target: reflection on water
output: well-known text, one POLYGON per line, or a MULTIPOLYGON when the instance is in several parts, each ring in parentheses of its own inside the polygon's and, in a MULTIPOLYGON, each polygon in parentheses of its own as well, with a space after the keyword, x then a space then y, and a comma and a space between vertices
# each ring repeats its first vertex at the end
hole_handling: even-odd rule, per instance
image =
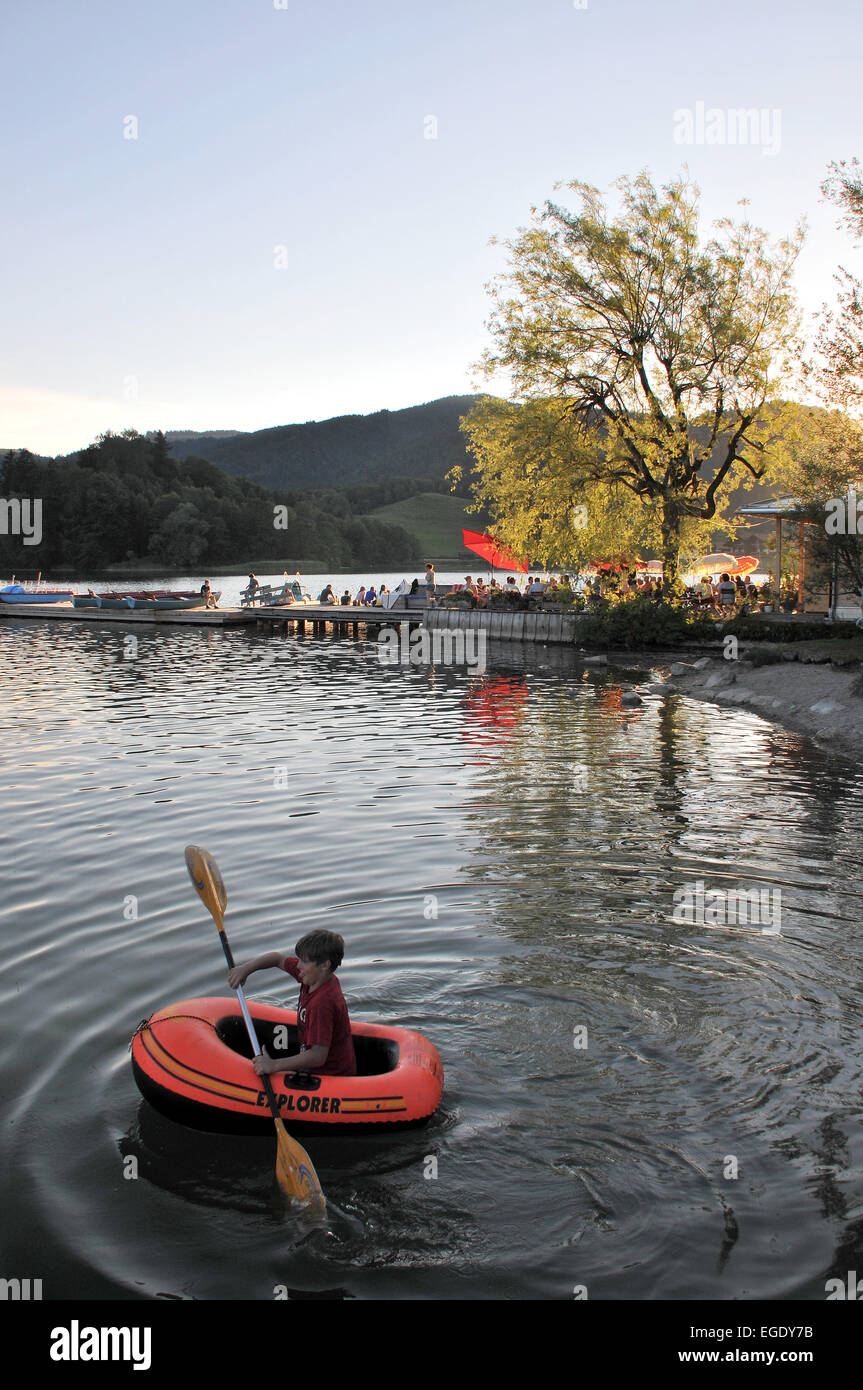
MULTIPOLYGON (((490 644, 488 673, 381 665, 372 644, 337 636, 265 638, 252 631, 168 630, 136 633, 18 621, 0 626, 0 759, 3 793, 0 999, 15 1048, 5 1070, 2 1172, 8 1263, 23 1270, 36 1243, 47 1296, 272 1297, 273 1283, 353 1297, 450 1298, 454 1272, 463 1297, 566 1298, 582 1283, 592 1298, 824 1298, 824 1279, 861 1266, 860 860, 863 790, 857 771, 750 715, 647 694, 648 671, 586 672, 570 651, 490 644), (227 991, 216 933, 187 880, 182 849, 193 841, 213 852, 229 886, 228 928, 236 957, 287 947, 315 924, 343 931, 348 949, 341 976, 352 1015, 414 1027, 434 1039, 447 1070, 443 1106, 426 1129, 393 1135, 312 1138, 307 1143, 330 1203, 326 1231, 286 1224, 274 1201, 271 1142, 197 1133, 157 1116, 135 1091, 126 1048, 137 1022, 171 1000, 227 991), (781 888, 781 932, 673 921, 674 892, 695 884, 781 888), (621 690, 636 686, 645 704, 626 708, 621 690)), ((257 975, 255 996, 293 1001, 280 977, 257 975)))

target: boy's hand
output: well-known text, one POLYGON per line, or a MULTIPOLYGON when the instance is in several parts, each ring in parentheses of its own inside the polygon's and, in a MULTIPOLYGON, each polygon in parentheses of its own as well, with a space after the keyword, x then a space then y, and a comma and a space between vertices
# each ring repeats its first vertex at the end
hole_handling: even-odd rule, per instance
POLYGON ((228 972, 228 983, 232 989, 236 989, 244 984, 250 972, 247 964, 235 966, 228 972))
POLYGON ((264 1047, 261 1054, 257 1056, 253 1059, 253 1064, 256 1074, 260 1075, 269 1074, 279 1069, 278 1062, 274 1059, 270 1058, 266 1051, 266 1047, 264 1047))

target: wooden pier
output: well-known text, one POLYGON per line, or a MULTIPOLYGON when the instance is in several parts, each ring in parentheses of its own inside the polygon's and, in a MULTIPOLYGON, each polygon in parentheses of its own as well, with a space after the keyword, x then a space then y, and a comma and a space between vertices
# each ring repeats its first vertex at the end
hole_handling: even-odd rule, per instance
POLYGON ((361 629, 388 627, 398 628, 401 624, 433 630, 485 631, 490 640, 548 644, 572 644, 577 640, 578 622, 577 616, 543 612, 467 609, 463 606, 428 608, 423 600, 387 610, 379 607, 303 604, 210 609, 152 610, 140 608, 76 608, 71 604, 0 604, 0 619, 32 619, 60 621, 189 626, 215 628, 255 625, 263 633, 323 631, 329 628, 348 629, 355 638, 361 629))
POLYGON ((577 616, 543 612, 492 610, 460 607, 420 606, 383 608, 331 605, 297 605, 281 608, 261 608, 253 611, 259 629, 272 632, 306 631, 307 627, 320 631, 327 627, 352 629, 356 637, 360 627, 398 628, 402 623, 431 630, 485 631, 489 639, 534 643, 572 644, 577 640, 578 622, 577 616))
POLYGON ((124 624, 139 623, 217 627, 253 624, 257 619, 259 610, 245 609, 196 609, 158 610, 139 608, 76 608, 70 603, 43 604, 9 603, 0 602, 0 619, 21 618, 83 622, 119 622, 124 624))

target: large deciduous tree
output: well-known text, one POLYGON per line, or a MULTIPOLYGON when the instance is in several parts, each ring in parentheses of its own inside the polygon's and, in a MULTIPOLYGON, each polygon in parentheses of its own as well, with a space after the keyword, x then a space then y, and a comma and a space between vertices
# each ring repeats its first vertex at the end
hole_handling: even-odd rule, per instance
POLYGON ((732 488, 760 477, 783 388, 794 368, 798 319, 792 287, 793 266, 802 243, 802 228, 772 249, 765 233, 748 222, 718 221, 712 239, 702 245, 698 230, 699 188, 681 178, 658 190, 646 173, 619 181, 620 210, 610 213, 598 189, 577 181, 566 185, 581 201, 575 213, 551 202, 509 243, 510 267, 492 287, 494 310, 489 325, 494 342, 480 364, 488 377, 507 372, 513 401, 483 400, 464 422, 476 460, 476 498, 490 510, 500 540, 536 554, 555 512, 578 517, 577 507, 587 508, 581 544, 622 544, 654 535, 662 552, 666 583, 677 581, 681 546, 687 534, 720 526, 724 501, 732 488), (517 499, 511 489, 521 469, 517 499))
MULTIPOLYGON (((863 283, 841 266, 836 276, 839 288, 837 309, 825 311, 817 344, 822 359, 813 370, 823 398, 833 406, 858 413, 863 405, 863 283)), ((858 160, 832 162, 822 188, 824 195, 841 209, 840 224, 857 239, 863 239, 863 172, 858 160)))

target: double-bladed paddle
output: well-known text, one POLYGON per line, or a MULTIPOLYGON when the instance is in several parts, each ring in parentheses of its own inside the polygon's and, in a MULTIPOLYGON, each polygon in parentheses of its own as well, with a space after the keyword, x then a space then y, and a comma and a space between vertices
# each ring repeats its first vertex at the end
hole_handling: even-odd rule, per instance
MULTIPOLYGON (((264 1074, 259 1077, 264 1087, 276 1127, 277 1147, 276 1175, 279 1185, 285 1194, 323 1212, 325 1201, 313 1164, 303 1147, 289 1135, 279 1115, 275 1095, 268 1075, 264 1074)), ((233 969, 235 964, 223 924, 223 917, 227 903, 227 893, 220 870, 209 852, 190 845, 185 852, 186 863, 192 882, 216 924, 229 968, 233 969)), ((236 991, 255 1057, 262 1053, 242 987, 238 986, 236 991)))

